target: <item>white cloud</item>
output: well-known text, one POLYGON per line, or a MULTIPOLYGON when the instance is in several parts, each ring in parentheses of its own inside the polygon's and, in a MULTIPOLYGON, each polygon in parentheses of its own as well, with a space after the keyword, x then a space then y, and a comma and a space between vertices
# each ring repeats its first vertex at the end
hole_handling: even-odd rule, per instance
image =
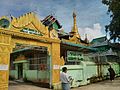
POLYGON ((79 28, 79 32, 81 36, 82 40, 83 38, 84 40, 85 36, 86 33, 88 38, 91 42, 92 39, 104 36, 104 34, 102 32, 101 28, 102 28, 100 24, 101 23, 97 23, 92 25, 94 26, 92 28, 88 27, 83 28, 79 28))

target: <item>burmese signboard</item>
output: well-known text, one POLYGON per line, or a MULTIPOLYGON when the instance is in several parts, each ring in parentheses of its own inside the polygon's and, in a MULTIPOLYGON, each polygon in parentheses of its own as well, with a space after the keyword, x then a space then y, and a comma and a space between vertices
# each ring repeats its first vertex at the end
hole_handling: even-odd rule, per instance
POLYGON ((76 61, 83 60, 83 54, 82 56, 81 52, 73 51, 67 51, 67 60, 70 61, 76 61))

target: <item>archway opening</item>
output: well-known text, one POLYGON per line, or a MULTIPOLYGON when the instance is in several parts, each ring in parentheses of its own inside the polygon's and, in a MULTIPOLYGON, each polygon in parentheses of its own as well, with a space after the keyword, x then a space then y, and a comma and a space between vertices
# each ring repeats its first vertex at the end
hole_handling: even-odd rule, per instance
POLYGON ((11 52, 10 57, 10 71, 9 75, 10 79, 14 79, 14 80, 22 82, 29 81, 36 83, 34 84, 39 84, 41 86, 45 87, 49 87, 50 83, 50 62, 49 58, 48 51, 47 47, 43 46, 39 46, 24 44, 16 43, 15 49, 14 47, 12 54, 11 52))

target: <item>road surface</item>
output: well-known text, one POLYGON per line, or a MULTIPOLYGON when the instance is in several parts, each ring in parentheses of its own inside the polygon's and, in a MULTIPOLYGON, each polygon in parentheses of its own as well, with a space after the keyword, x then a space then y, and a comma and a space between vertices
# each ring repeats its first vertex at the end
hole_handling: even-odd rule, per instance
MULTIPOLYGON (((78 88, 73 88, 70 90, 120 90, 120 77, 118 78, 117 78, 113 81, 108 80, 99 82, 97 83, 92 84, 84 86, 82 86, 78 88)), ((51 89, 43 88, 39 87, 29 83, 30 84, 26 83, 20 83, 12 81, 10 81, 9 90, 49 90, 51 89)))

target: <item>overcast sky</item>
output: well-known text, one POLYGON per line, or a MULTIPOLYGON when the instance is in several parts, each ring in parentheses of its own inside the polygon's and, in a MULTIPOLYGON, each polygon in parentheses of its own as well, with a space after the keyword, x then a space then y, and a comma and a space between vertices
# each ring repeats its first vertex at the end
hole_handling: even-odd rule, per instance
POLYGON ((101 0, 0 0, 0 16, 7 15, 5 16, 9 16, 10 14, 16 17, 17 17, 28 12, 29 12, 33 11, 37 13, 40 18, 41 19, 42 19, 49 15, 49 14, 53 14, 57 19, 63 27, 63 28, 66 32, 70 32, 73 25, 73 20, 72 16, 73 10, 75 10, 77 14, 77 25, 79 29, 79 32, 82 38, 84 38, 85 34, 87 34, 90 41, 91 40, 94 38, 97 38, 105 35, 104 26, 110 22, 109 17, 106 13, 107 11, 107 7, 101 3, 101 0))

